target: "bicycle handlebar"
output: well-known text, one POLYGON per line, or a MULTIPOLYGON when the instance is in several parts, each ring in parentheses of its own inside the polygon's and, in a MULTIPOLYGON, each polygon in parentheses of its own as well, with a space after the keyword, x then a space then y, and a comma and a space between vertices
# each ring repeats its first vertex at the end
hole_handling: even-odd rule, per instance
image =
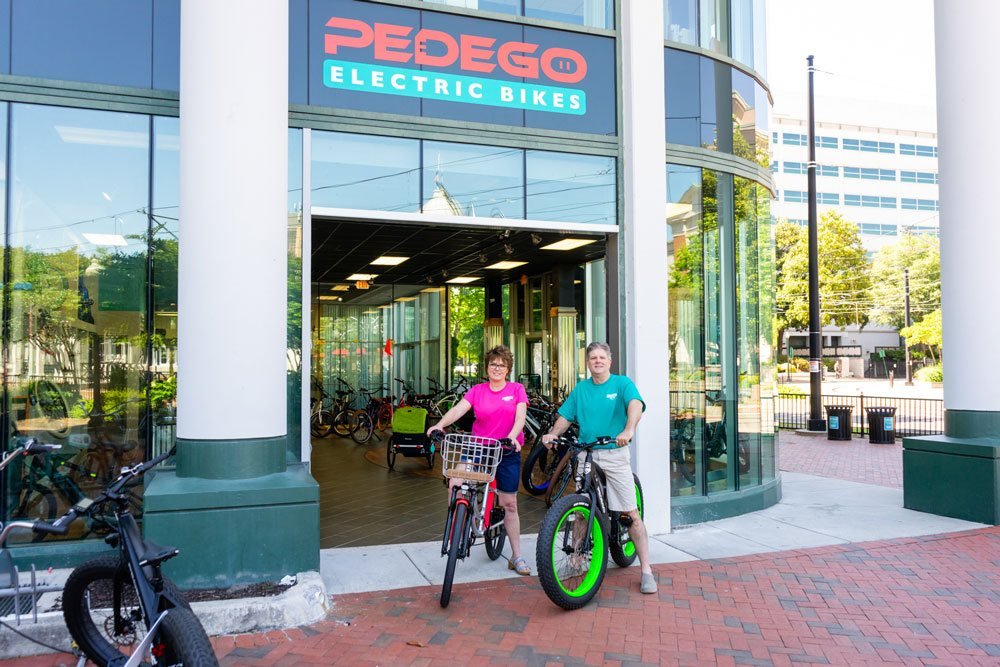
POLYGON ((579 442, 577 438, 571 435, 561 435, 556 438, 554 442, 561 445, 580 450, 588 450, 613 443, 617 440, 610 436, 600 436, 592 442, 586 443, 579 442))

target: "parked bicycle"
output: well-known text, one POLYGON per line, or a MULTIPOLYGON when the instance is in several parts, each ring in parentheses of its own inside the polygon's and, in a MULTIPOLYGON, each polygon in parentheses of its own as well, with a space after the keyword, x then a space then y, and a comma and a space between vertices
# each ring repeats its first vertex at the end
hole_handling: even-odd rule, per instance
MULTIPOLYGON (((625 513, 611 514, 608 509, 605 472, 593 460, 593 448, 614 443, 614 438, 602 437, 591 443, 578 443, 575 438, 563 436, 555 441, 567 447, 570 456, 585 453, 576 475, 576 492, 557 500, 544 516, 538 535, 536 558, 540 582, 548 598, 564 609, 577 609, 588 603, 599 590, 606 572, 608 552, 619 567, 629 567, 637 557, 636 547, 629 535, 630 517, 625 513)), ((643 493, 638 477, 632 474, 640 518, 644 515, 643 493)))
POLYGON ((378 440, 382 440, 375 431, 385 431, 391 424, 393 410, 391 398, 377 397, 376 395, 384 392, 386 388, 381 387, 375 390, 361 389, 357 392, 361 395, 365 407, 355 411, 352 417, 353 421, 351 436, 357 444, 366 444, 373 436, 378 440))
POLYGON ((433 440, 441 447, 444 477, 453 481, 442 541, 441 554, 448 557, 439 605, 447 608, 450 599, 456 563, 469 555, 476 539, 483 537, 488 557, 492 560, 499 558, 506 540, 506 534, 503 524, 505 513, 499 502, 495 479, 496 471, 503 453, 516 450, 515 444, 508 440, 501 440, 456 433, 447 434, 442 438, 435 431, 433 440))

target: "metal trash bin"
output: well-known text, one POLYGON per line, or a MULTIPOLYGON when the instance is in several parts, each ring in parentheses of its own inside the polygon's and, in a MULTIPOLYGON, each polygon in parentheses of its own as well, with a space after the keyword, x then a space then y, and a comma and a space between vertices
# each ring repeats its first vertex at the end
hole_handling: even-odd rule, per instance
POLYGON ((895 407, 867 407, 866 409, 869 431, 869 441, 873 444, 894 444, 895 438, 895 407))
POLYGON ((836 405, 828 405, 824 406, 827 413, 828 439, 836 441, 851 440, 852 434, 852 413, 853 407, 849 405, 840 406, 836 405))

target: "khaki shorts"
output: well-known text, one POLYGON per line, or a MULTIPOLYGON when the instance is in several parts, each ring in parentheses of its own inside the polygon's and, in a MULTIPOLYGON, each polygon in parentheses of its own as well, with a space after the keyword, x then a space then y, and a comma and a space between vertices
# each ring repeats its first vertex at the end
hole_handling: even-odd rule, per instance
POLYGON ((599 465, 606 475, 607 483, 607 496, 608 510, 614 512, 626 512, 638 509, 632 470, 630 463, 630 448, 627 446, 611 450, 594 450, 593 455, 593 461, 599 465))

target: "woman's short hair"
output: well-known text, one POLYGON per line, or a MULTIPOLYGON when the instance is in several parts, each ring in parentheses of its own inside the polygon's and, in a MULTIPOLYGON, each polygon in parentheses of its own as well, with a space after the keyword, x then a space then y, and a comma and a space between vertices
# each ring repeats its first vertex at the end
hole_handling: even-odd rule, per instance
POLYGON ((609 358, 612 357, 611 347, 606 343, 602 342, 592 342, 587 346, 586 351, 586 358, 588 358, 593 351, 598 350, 603 350, 607 354, 609 358))
POLYGON ((498 359, 506 365, 507 369, 507 375, 509 376, 513 366, 513 357, 512 353, 508 347, 504 345, 498 345, 486 352, 485 359, 486 365, 490 364, 493 360, 498 359))

